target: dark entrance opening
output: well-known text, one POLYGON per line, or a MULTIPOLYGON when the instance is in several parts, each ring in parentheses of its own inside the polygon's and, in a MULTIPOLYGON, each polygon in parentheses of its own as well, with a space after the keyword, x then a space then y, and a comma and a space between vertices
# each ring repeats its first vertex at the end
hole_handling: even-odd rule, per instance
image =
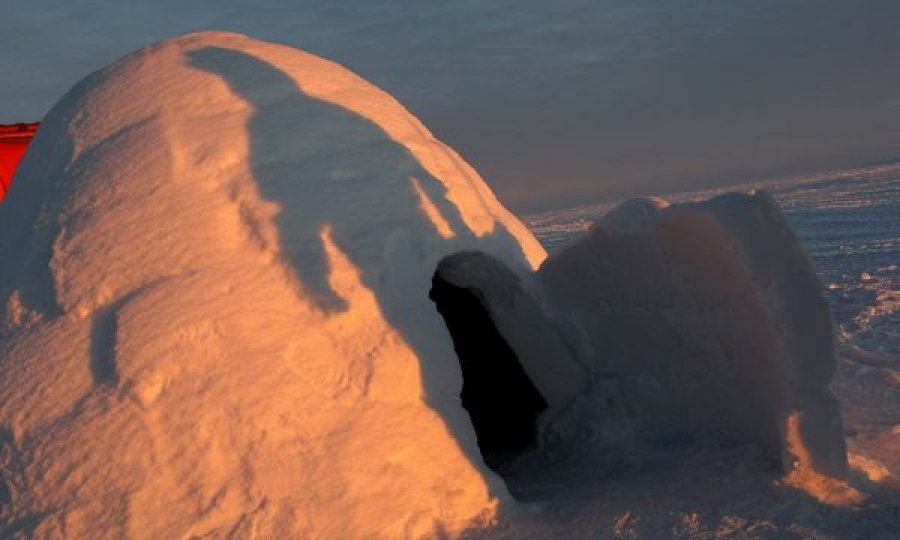
POLYGON ((511 347, 501 335, 489 314, 477 289, 457 287, 435 272, 429 296, 442 316, 449 331, 460 363, 463 379, 461 395, 462 404, 471 417, 480 451, 487 465, 495 470, 502 468, 505 463, 535 443, 537 415, 548 406, 524 370, 511 347))

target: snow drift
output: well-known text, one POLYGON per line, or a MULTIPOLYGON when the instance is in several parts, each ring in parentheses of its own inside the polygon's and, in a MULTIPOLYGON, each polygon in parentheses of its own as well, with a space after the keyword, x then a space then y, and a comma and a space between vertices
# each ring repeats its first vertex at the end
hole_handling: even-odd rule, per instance
POLYGON ((528 230, 501 206, 475 171, 389 96, 339 66, 300 51, 227 33, 200 33, 148 47, 84 79, 48 114, 0 213, 0 297, 5 303, 0 338, 0 535, 163 538, 213 535, 314 538, 409 537, 450 534, 493 519, 500 503, 512 503, 505 486, 490 468, 506 456, 565 438, 572 429, 616 423, 610 411, 631 411, 640 437, 654 441, 719 434, 759 444, 773 459, 804 460, 804 470, 842 476, 846 467, 836 406, 826 387, 834 366, 830 320, 809 263, 773 205, 763 196, 725 198, 694 206, 664 208, 662 201, 629 203, 602 221, 589 236, 550 259, 528 230))

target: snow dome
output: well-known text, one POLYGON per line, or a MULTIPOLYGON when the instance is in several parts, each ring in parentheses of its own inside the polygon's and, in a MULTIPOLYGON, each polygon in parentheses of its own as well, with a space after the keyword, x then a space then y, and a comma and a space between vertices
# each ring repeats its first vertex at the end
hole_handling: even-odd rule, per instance
POLYGON ((531 272, 546 254, 525 227, 500 205, 475 171, 392 98, 340 66, 298 50, 225 33, 201 33, 145 48, 90 76, 73 88, 48 115, 0 214, 0 289, 6 305, 0 345, 0 421, 6 459, 2 475, 10 494, 2 509, 2 521, 42 533, 81 537, 98 528, 119 536, 163 538, 251 530, 268 537, 358 537, 376 532, 387 537, 418 536, 439 527, 452 532, 475 520, 488 520, 507 492, 479 456, 472 425, 460 403, 461 372, 450 335, 429 294, 436 267, 446 255, 468 250, 491 255, 512 275, 531 272))

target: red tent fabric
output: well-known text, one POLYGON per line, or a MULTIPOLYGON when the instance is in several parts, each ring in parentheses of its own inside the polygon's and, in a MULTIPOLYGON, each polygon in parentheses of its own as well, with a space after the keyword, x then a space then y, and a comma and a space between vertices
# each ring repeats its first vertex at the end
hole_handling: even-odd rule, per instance
POLYGON ((0 124, 0 202, 2 202, 11 183, 15 172, 20 161, 24 155, 28 145, 37 131, 38 123, 21 123, 8 125, 0 124))

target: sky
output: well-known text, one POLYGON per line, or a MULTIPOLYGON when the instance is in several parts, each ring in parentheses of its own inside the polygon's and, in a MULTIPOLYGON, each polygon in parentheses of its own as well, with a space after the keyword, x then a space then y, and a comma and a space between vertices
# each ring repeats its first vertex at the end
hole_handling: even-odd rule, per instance
POLYGON ((394 95, 440 137, 473 164, 509 208, 522 213, 650 194, 674 192, 900 158, 900 0, 404 0, 4 0, 0 32, 0 122, 40 120, 66 90, 87 74, 144 45, 191 31, 206 29, 230 30, 308 50, 343 64, 394 95))

